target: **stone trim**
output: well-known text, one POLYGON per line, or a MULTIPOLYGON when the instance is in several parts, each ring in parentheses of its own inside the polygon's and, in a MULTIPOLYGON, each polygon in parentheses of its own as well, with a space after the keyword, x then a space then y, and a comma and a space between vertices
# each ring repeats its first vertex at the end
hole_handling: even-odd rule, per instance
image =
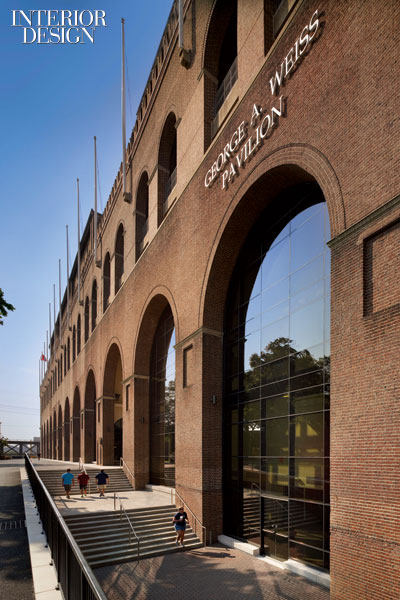
MULTIPOLYGON (((328 242, 328 246, 332 249, 353 235, 359 232, 363 229, 372 224, 400 205, 400 194, 382 206, 374 210, 374 211, 357 222, 328 242)), ((383 225, 379 225, 378 227, 370 228, 366 234, 366 235, 359 236, 363 238, 357 241, 357 244, 360 244, 362 240, 384 227, 397 218, 397 216, 383 225)))
POLYGON ((209 335, 223 339, 223 332, 215 330, 203 326, 198 329, 176 344, 175 344, 174 348, 177 350, 199 335, 209 335))

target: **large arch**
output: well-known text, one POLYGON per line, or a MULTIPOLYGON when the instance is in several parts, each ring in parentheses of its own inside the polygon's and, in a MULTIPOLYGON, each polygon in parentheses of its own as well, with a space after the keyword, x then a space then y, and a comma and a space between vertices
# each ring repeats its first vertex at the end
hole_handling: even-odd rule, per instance
POLYGON ((62 411, 61 404, 58 408, 58 415, 57 436, 57 459, 59 460, 63 460, 63 426, 62 411))
POLYGON ((170 207, 170 196, 172 191, 176 184, 177 176, 177 146, 176 115, 171 111, 165 121, 160 140, 158 156, 158 217, 157 224, 160 225, 170 207))
MULTIPOLYGON (((274 323, 274 336, 265 345, 252 347, 251 315, 255 340, 265 341, 269 324, 264 321, 264 313, 273 309, 262 303, 270 292, 261 287, 259 297, 254 293, 262 268, 269 277, 275 267, 264 260, 283 230, 312 207, 328 205, 333 221, 332 232, 344 225, 340 190, 332 170, 318 153, 308 150, 301 154, 296 148, 292 153, 303 164, 279 164, 286 150, 255 165, 233 199, 216 239, 205 280, 203 301, 199 316, 200 325, 215 333, 208 342, 208 351, 214 359, 203 366, 203 396, 211 395, 212 389, 208 389, 208 381, 220 382, 213 388, 223 400, 211 414, 204 411, 202 428, 215 432, 209 446, 214 449, 213 455, 203 455, 204 469, 213 467, 224 472, 225 498, 224 525, 206 514, 202 517, 212 528, 241 537, 251 537, 242 520, 235 529, 231 522, 239 522, 245 512, 246 491, 253 483, 256 496, 261 494, 266 522, 276 508, 272 499, 273 493, 283 495, 275 519, 286 523, 286 549, 279 554, 277 532, 272 529, 271 537, 266 541, 267 551, 279 558, 296 558, 323 568, 327 565, 326 548, 320 545, 317 550, 299 546, 301 522, 297 533, 288 525, 296 520, 294 509, 300 502, 308 519, 314 519, 317 510, 324 528, 318 543, 324 544, 329 510, 325 500, 324 471, 328 455, 322 442, 318 475, 299 469, 300 460, 284 457, 285 467, 273 465, 271 446, 276 442, 282 452, 283 438, 296 454, 296 439, 306 430, 310 436, 314 426, 294 411, 291 382, 287 392, 278 390, 288 408, 281 418, 281 429, 275 434, 269 433, 267 406, 272 406, 265 377, 270 377, 270 355, 276 358, 276 369, 282 368, 281 381, 291 381, 293 364, 312 364, 317 377, 324 378, 330 359, 325 356, 326 347, 322 344, 314 356, 309 348, 297 346, 290 334, 295 331, 290 310, 287 319, 292 329, 281 329, 274 323), (278 473, 282 480, 286 477, 289 482, 286 486, 277 484, 278 473), (264 449, 257 446, 260 435, 267 445, 264 449), (294 482, 301 479, 305 486, 299 491, 294 482), (264 171, 269 159, 272 169, 264 171), (320 181, 316 180, 315 173, 319 171, 320 181), (302 360, 289 360, 292 355, 302 360), (313 173, 304 168, 307 163, 313 173), (259 312, 255 307, 258 302, 261 307, 259 312), (270 481, 275 477, 275 487, 270 481), (242 280, 236 273, 240 270, 242 280), (300 553, 295 557, 294 549, 300 553), (230 483, 227 487, 227 473, 230 483)), ((322 441, 328 430, 323 417, 326 411, 324 392, 321 382, 320 406, 314 419, 321 419, 322 441)), ((322 325, 317 326, 325 333, 326 320, 325 298, 321 305, 322 325)), ((215 485, 214 505, 221 503, 222 491, 215 485)), ((261 513, 254 529, 259 544, 261 513)), ((303 240, 299 256, 308 243, 303 240)), ((303 451, 307 450, 305 441, 303 451)))
POLYGON ((108 351, 104 371, 103 387, 102 410, 102 438, 101 451, 102 455, 101 460, 102 464, 112 465, 119 464, 123 452, 123 369, 121 351, 119 345, 113 341, 108 351))
POLYGON ((56 409, 54 409, 53 414, 53 422, 52 443, 52 456, 53 460, 58 458, 57 453, 57 416, 56 409))
MULTIPOLYGON (((156 455, 159 459, 164 456, 164 452, 155 452, 155 442, 154 437, 164 437, 168 445, 172 441, 163 434, 174 434, 174 408, 169 401, 173 396, 168 397, 170 390, 175 396, 175 391, 170 385, 165 394, 166 369, 168 360, 168 354, 174 353, 171 327, 164 326, 164 337, 167 347, 160 358, 159 366, 162 374, 156 372, 154 368, 156 361, 154 355, 156 351, 155 342, 161 326, 169 320, 175 328, 178 336, 178 323, 174 301, 168 289, 163 288, 155 291, 147 302, 140 321, 140 325, 135 345, 134 360, 133 368, 135 375, 133 382, 134 411, 133 454, 133 469, 135 473, 135 483, 137 487, 142 487, 156 477, 158 481, 162 480, 164 484, 173 485, 175 479, 174 462, 169 461, 166 466, 159 461, 158 469, 154 459, 156 455), (160 390, 157 384, 163 384, 164 404, 167 408, 164 419, 160 419, 160 412, 155 411, 157 395, 160 390), (169 476, 165 477, 166 472, 169 476)), ((168 381, 174 381, 173 377, 168 381)))
POLYGON ((70 404, 67 396, 65 403, 64 414, 64 454, 63 459, 66 461, 70 461, 71 457, 70 456, 70 418, 71 420, 70 413, 70 404))
POLYGON ((210 16, 205 38, 202 57, 204 78, 204 151, 208 148, 218 128, 218 112, 237 79, 237 0, 227 2, 223 0, 215 0, 210 16))
POLYGON ((136 234, 136 249, 135 258, 137 260, 143 251, 146 244, 146 237, 148 230, 149 200, 149 192, 148 188, 149 184, 147 171, 144 171, 141 176, 138 186, 136 198, 135 228, 136 234))
POLYGON ((79 388, 76 386, 74 393, 73 401, 72 422, 71 428, 72 436, 72 458, 73 462, 78 462, 81 455, 81 444, 80 427, 81 429, 80 421, 81 417, 80 416, 81 409, 79 388))
POLYGON ((86 380, 84 406, 84 459, 87 463, 96 461, 96 386, 94 374, 92 369, 90 369, 86 380))

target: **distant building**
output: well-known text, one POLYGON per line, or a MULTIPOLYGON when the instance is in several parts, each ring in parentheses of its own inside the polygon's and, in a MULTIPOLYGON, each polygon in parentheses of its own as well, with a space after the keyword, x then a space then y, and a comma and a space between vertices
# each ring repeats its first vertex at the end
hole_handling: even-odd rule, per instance
POLYGON ((41 424, 42 454, 48 457, 113 465, 123 457, 140 489, 149 483, 174 486, 215 539, 222 533, 260 544, 264 532, 266 553, 279 560, 291 559, 330 572, 332 600, 391 600, 400 587, 398 505, 400 413, 398 409, 400 324, 399 281, 400 208, 398 51, 400 42, 400 3, 393 1, 356 2, 338 1, 186 0, 183 49, 178 46, 177 3, 173 6, 141 101, 127 151, 127 193, 124 200, 120 170, 102 216, 91 213, 80 244, 80 299, 78 295, 78 263, 75 259, 69 283, 55 327, 47 373, 41 387, 41 424))

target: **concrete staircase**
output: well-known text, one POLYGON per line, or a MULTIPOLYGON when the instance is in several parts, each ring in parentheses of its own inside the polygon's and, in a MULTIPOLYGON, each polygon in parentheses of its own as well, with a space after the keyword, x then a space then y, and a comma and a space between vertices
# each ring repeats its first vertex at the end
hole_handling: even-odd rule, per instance
MULTIPOLYGON (((92 569, 93 568, 137 560, 138 556, 137 547, 137 541, 133 534, 129 538, 130 526, 125 515, 120 515, 119 511, 103 511, 105 512, 80 515, 70 515, 64 517, 67 524, 79 547, 92 569)), ((126 509, 127 513, 140 543, 140 559, 183 550, 175 544, 176 535, 172 521, 177 509, 172 505, 136 509, 126 509)), ((194 549, 203 545, 189 526, 184 537, 185 549, 194 549)))
MULTIPOLYGON (((38 467, 37 471, 42 480, 52 497, 65 495, 65 491, 62 482, 61 476, 67 469, 59 470, 48 469, 38 467)), ((109 475, 109 482, 106 489, 106 493, 111 492, 134 491, 122 468, 110 469, 104 468, 105 472, 109 475)), ((87 472, 89 476, 88 493, 97 493, 97 484, 95 476, 100 470, 99 468, 86 468, 87 472)), ((71 473, 73 473, 75 477, 74 485, 71 489, 71 495, 80 495, 80 491, 77 479, 79 472, 77 469, 71 469, 71 473)))

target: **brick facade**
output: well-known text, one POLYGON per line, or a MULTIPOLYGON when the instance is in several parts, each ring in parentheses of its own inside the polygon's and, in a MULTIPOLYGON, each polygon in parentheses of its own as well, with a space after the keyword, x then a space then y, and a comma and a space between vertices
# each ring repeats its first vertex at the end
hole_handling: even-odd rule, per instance
POLYGON ((185 46, 191 61, 182 66, 177 40, 176 6, 172 10, 145 91, 127 150, 127 180, 133 203, 122 201, 122 169, 118 174, 97 230, 97 264, 93 257, 94 219, 91 215, 81 246, 81 305, 78 298, 76 262, 71 275, 70 319, 65 295, 61 317, 61 338, 53 333, 51 358, 41 389, 42 456, 77 460, 81 457, 109 464, 113 459, 112 419, 120 410, 123 418, 123 458, 135 475, 137 488, 149 483, 149 388, 151 347, 160 317, 168 304, 175 323, 175 423, 176 489, 215 537, 223 531, 222 486, 223 452, 223 349, 224 315, 229 284, 240 250, 256 220, 278 194, 293 185, 316 181, 328 205, 331 231, 331 597, 335 600, 395 600, 400 588, 400 424, 398 362, 400 334, 399 244, 400 240, 399 97, 396 67, 400 40, 400 4, 396 1, 299 0, 293 3, 283 26, 273 41, 270 2, 262 0, 237 0, 237 79, 218 114, 219 129, 211 141, 210 117, 215 90, 212 55, 217 33, 213 0, 185 1, 185 46), (272 96, 269 81, 291 51, 317 9, 319 25, 315 38, 281 88, 286 111, 224 190, 221 174, 209 188, 204 185, 209 171, 242 122, 247 121, 247 137, 256 133, 250 121, 255 105, 262 106, 262 116, 279 105, 279 96, 272 96), (166 150, 174 122, 177 140, 177 180, 168 199, 168 213, 161 212, 166 182, 166 150), (90 323, 88 340, 84 342, 84 301, 91 302, 93 281, 97 281, 97 322, 93 331, 90 323), (124 267, 120 289, 115 293, 116 238, 121 223, 123 228, 124 267), (64 358, 81 314, 81 349, 64 374, 64 358), (110 294, 107 308, 104 303, 105 254, 110 253, 110 294), (145 220, 148 195, 148 230, 140 248, 137 237, 145 220))

